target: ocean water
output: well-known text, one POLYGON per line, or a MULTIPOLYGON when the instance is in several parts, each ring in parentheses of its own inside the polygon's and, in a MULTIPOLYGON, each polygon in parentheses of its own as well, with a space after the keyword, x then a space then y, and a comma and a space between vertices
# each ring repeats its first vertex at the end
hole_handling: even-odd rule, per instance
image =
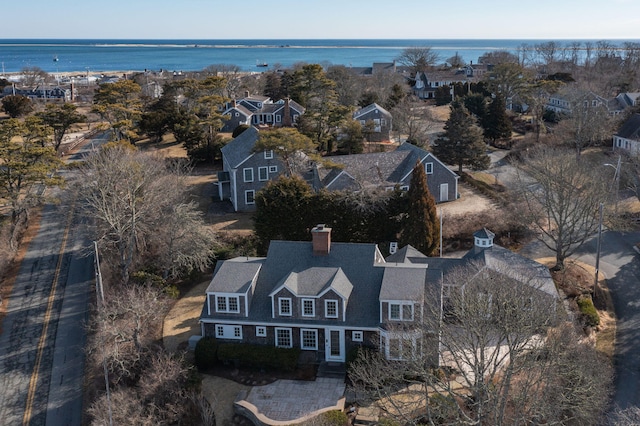
MULTIPOLYGON (((407 47, 428 46, 438 53, 443 62, 457 53, 467 62, 475 62, 486 52, 502 50, 514 53, 521 45, 531 46, 551 40, 441 40, 209 40, 95 40, 5 39, 0 41, 0 60, 2 73, 15 73, 26 67, 38 67, 50 73, 67 72, 97 73, 104 71, 141 71, 145 70, 196 71, 215 64, 227 64, 239 66, 242 71, 263 71, 267 69, 284 68, 300 62, 359 67, 370 66, 375 62, 391 62, 407 47), (257 64, 269 64, 258 68, 257 64)), ((624 42, 636 42, 640 40, 617 40, 608 42, 621 47, 624 42)), ((584 40, 559 40, 559 44, 566 46, 575 41, 584 43, 584 40)))

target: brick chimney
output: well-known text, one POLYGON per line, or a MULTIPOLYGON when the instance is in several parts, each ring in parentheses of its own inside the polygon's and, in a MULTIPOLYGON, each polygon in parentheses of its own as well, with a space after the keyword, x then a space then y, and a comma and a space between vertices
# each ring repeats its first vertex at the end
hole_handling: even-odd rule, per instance
POLYGON ((331 239, 331 228, 326 227, 324 224, 320 224, 312 229, 312 241, 313 255, 318 256, 324 256, 328 255, 330 251, 331 239))

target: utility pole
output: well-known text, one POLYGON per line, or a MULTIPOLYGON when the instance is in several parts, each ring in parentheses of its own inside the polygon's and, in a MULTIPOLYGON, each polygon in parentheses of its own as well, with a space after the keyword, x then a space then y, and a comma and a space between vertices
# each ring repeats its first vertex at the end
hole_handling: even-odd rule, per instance
MULTIPOLYGON (((104 303, 104 295, 101 271, 100 270, 98 247, 97 242, 93 240, 95 253, 94 260, 94 265, 96 277, 96 289, 98 310, 102 310, 104 303)), ((102 351, 103 365, 105 384, 106 395, 108 408, 109 426, 113 426, 113 419, 110 393, 109 376, 108 369, 104 352, 104 340, 101 345, 102 351)), ((103 339, 103 333, 99 332, 101 335, 101 339, 103 339)))
POLYGON ((596 295, 598 287, 599 267, 601 244, 602 227, 603 219, 603 203, 600 203, 599 212, 599 222, 597 242, 597 247, 595 269, 595 277, 593 295, 592 299, 595 300, 596 295))

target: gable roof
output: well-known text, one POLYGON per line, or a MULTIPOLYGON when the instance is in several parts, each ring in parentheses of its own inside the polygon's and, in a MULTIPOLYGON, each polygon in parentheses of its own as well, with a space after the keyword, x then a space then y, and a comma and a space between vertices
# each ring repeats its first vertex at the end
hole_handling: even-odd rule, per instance
POLYGON ((223 115, 229 114, 231 110, 232 111, 237 111, 247 117, 248 117, 252 116, 253 112, 252 112, 244 106, 236 104, 235 106, 231 106, 224 111, 223 115))
POLYGON ((353 117, 353 118, 357 120, 360 117, 368 114, 376 110, 377 110, 383 115, 387 117, 391 117, 391 114, 385 109, 376 103, 373 103, 360 109, 354 112, 353 117))
POLYGON ((218 262, 212 280, 206 290, 207 293, 246 293, 261 267, 264 261, 264 258, 248 258, 241 257, 218 262))
POLYGON ((353 286, 340 267, 313 267, 297 272, 293 271, 281 280, 277 287, 270 293, 270 297, 284 287, 288 289, 298 296, 318 297, 332 289, 344 298, 347 299, 351 293, 353 286))
POLYGON ((231 169, 235 169, 254 153, 252 151, 256 143, 259 135, 259 131, 255 127, 251 126, 224 146, 221 151, 231 169))
POLYGON ((622 138, 636 140, 640 140, 640 114, 636 113, 624 122, 620 128, 616 135, 622 138))

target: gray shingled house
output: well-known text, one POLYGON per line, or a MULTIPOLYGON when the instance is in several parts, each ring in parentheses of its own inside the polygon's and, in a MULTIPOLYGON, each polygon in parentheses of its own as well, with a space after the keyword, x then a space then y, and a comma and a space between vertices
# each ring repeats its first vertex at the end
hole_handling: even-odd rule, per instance
POLYGON ((224 124, 221 130, 225 132, 232 132, 238 125, 246 125, 276 127, 289 127, 295 124, 300 116, 305 113, 305 108, 296 102, 288 98, 279 100, 275 102, 270 97, 259 95, 251 95, 246 91, 244 97, 233 100, 225 105, 223 112, 225 119, 224 124))
POLYGON ((280 175, 283 170, 282 164, 273 151, 266 151, 254 154, 253 149, 257 141, 259 132, 255 127, 251 126, 221 149, 223 162, 223 171, 218 173, 218 195, 221 200, 230 200, 235 211, 255 211, 255 194, 270 180, 280 175))
POLYGON ((331 163, 341 164, 342 168, 327 168, 320 164, 315 164, 313 169, 312 186, 316 189, 360 191, 364 189, 377 188, 385 188, 391 190, 397 186, 401 189, 408 189, 410 183, 412 170, 418 161, 424 165, 429 189, 437 203, 455 200, 458 198, 458 175, 451 170, 431 153, 409 143, 403 143, 395 151, 389 152, 347 155, 330 157, 331 163))
POLYGON ((640 153, 640 114, 636 113, 628 118, 622 125, 613 137, 613 145, 615 149, 623 149, 633 154, 637 154, 640 153))
POLYGON ((422 321, 424 315, 442 315, 447 289, 442 288, 448 271, 467 262, 482 262, 483 267, 502 271, 505 264, 507 273, 512 273, 515 285, 519 285, 519 278, 529 277, 525 285, 535 285, 554 313, 558 296, 549 272, 545 267, 493 244, 493 233, 484 229, 475 234, 475 247, 462 259, 428 258, 408 245, 385 260, 375 244, 335 243, 331 241, 331 229, 319 225, 312 229, 312 242, 272 241, 265 258, 240 257, 219 262, 206 292, 206 298, 200 318, 202 336, 214 336, 220 340, 300 349, 314 354, 317 361, 344 362, 350 349, 365 344, 378 343, 388 359, 401 359, 407 348, 397 347, 411 341, 413 350, 419 348, 429 355, 433 365, 439 365, 439 343, 437 335, 412 330, 412 325, 422 321))
MULTIPOLYGON (((418 161, 424 165, 427 176, 428 186, 437 203, 454 200, 458 198, 458 176, 432 154, 411 144, 404 143, 392 152, 335 156, 330 157, 331 162, 341 164, 344 168, 327 168, 317 163, 312 164, 309 179, 311 186, 316 190, 325 189, 334 191, 341 190, 358 191, 371 188, 386 188, 391 190, 397 186, 403 189, 408 189, 413 168, 418 161)), ((217 189, 219 200, 230 200, 235 211, 247 212, 255 210, 255 195, 268 181, 277 177, 284 171, 283 166, 276 153, 272 151, 254 153, 253 149, 259 136, 259 130, 252 126, 222 148, 223 171, 218 173, 217 189)))
POLYGON ((392 115, 385 109, 376 103, 373 103, 354 112, 353 115, 353 119, 359 122, 364 129, 370 122, 371 126, 371 133, 367 135, 368 142, 381 142, 390 140, 390 134, 392 127, 392 115))

